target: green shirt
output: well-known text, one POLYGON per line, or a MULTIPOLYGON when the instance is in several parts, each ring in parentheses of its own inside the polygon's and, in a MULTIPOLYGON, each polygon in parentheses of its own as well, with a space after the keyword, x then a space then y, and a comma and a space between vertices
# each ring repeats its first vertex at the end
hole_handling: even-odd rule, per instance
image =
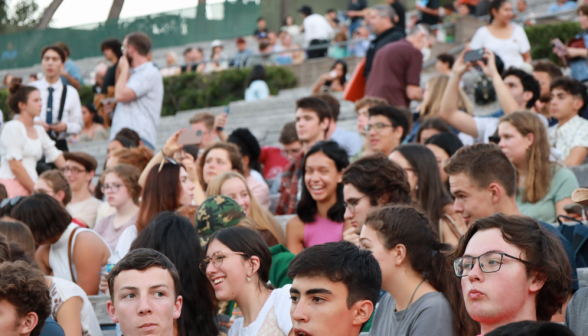
POLYGON ((524 188, 518 188, 516 200, 519 208, 523 215, 525 215, 547 223, 556 223, 556 214, 555 203, 571 196, 574 190, 579 188, 579 184, 573 172, 566 168, 557 165, 555 168, 555 174, 551 181, 550 188, 546 196, 542 199, 535 203, 522 202, 522 197, 524 193, 524 188))

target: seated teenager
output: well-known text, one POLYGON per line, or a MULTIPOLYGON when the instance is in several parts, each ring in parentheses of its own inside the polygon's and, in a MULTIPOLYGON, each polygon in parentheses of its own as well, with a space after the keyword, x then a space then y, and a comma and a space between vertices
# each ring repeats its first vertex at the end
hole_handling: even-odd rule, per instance
POLYGON ((510 323, 522 321, 550 321, 566 302, 571 289, 570 266, 565 250, 559 239, 550 231, 533 219, 525 216, 512 216, 496 214, 489 217, 478 219, 469 229, 460 241, 455 253, 454 268, 456 276, 460 278, 463 297, 468 314, 481 325, 481 334, 485 335, 497 328, 510 323))
POLYGON ((415 205, 427 214, 435 231, 438 235, 441 242, 456 245, 462 234, 466 231, 467 227, 459 215, 454 212, 451 197, 443 185, 440 175, 437 162, 433 152, 423 145, 417 144, 406 144, 398 147, 393 151, 389 158, 400 166, 406 172, 411 189, 411 197, 415 205))
POLYGON ((443 133, 452 133, 449 124, 442 119, 437 117, 433 117, 426 120, 422 122, 417 133, 416 134, 414 142, 422 144, 425 144, 426 141, 433 136, 443 133))
POLYGON ((40 246, 35 253, 35 260, 44 274, 76 283, 84 290, 87 295, 98 295, 101 270, 105 270, 111 254, 110 250, 102 238, 92 230, 79 227, 77 224, 72 223, 72 218, 66 210, 51 196, 43 194, 37 194, 28 197, 20 202, 10 213, 15 219, 24 223, 30 228, 36 243, 40 246))
POLYGON ((405 335, 409 336, 430 335, 433 329, 435 335, 477 335, 479 330, 475 322, 468 317, 463 307, 463 301, 460 296, 458 284, 452 277, 451 267, 446 255, 452 249, 449 245, 441 243, 437 240, 426 215, 411 207, 403 205, 395 205, 376 210, 369 214, 361 233, 360 246, 371 251, 380 265, 382 276, 382 289, 388 292, 380 299, 369 335, 405 335))
POLYGON ((517 174, 517 204, 522 214, 547 223, 555 223, 557 215, 566 215, 565 206, 575 203, 571 199, 572 192, 579 187, 577 179, 573 172, 557 163, 550 161, 550 149, 545 128, 535 113, 527 112, 516 112, 510 115, 501 118, 498 131, 500 138, 499 146, 515 167, 517 174))
POLYGON ((93 229, 107 242, 110 249, 114 250, 123 231, 136 223, 139 209, 139 199, 142 190, 138 183, 140 172, 137 168, 127 164, 121 164, 112 168, 108 168, 102 173, 100 181, 101 187, 107 201, 110 206, 116 209, 115 213, 99 221, 93 229))
POLYGON ((296 255, 304 249, 314 245, 341 240, 345 224, 344 215, 342 175, 344 170, 348 165, 348 159, 346 151, 333 141, 321 141, 312 147, 305 156, 302 167, 302 176, 303 180, 301 198, 297 205, 296 216, 287 222, 287 248, 296 255))
POLYGON ((345 210, 344 219, 349 221, 351 227, 343 232, 343 240, 359 245, 359 235, 369 212, 386 205, 397 204, 412 204, 411 191, 405 171, 398 165, 390 160, 380 152, 360 159, 349 166, 344 172, 342 177, 345 210))
MULTIPOLYGON (((72 198, 72 193, 70 185, 62 172, 56 169, 52 170, 47 170, 41 174, 35 184, 33 194, 44 193, 51 196, 59 202, 64 208, 68 205, 72 198)), ((89 227, 82 221, 72 217, 72 222, 87 229, 89 227)))
POLYGON ((441 177, 441 181, 446 188, 447 192, 449 192, 449 178, 443 169, 444 166, 448 159, 454 155, 457 150, 464 146, 460 138, 450 133, 442 133, 433 136, 427 139, 424 143, 433 153, 437 161, 441 177))
POLYGON ((355 156, 350 161, 353 162, 359 158, 365 155, 369 155, 373 153, 368 140, 366 136, 365 127, 369 122, 369 109, 373 107, 380 106, 386 106, 388 105, 387 101, 381 98, 375 97, 365 97, 355 102, 355 112, 357 116, 357 130, 359 134, 363 137, 363 146, 355 156))
POLYGON ((243 170, 242 157, 237 146, 231 143, 214 143, 205 150, 200 159, 198 170, 199 174, 199 181, 205 192, 211 180, 220 173, 228 171, 235 171, 243 175, 243 170))
POLYGON ((39 336, 47 318, 51 315, 51 300, 43 276, 40 271, 36 268, 23 261, 18 261, 14 263, 6 262, 0 264, 0 314, 1 318, 0 329, 0 334, 4 336, 39 336))
POLYGON ((331 121, 326 135, 326 139, 334 141, 341 147, 347 151, 349 157, 353 157, 358 153, 362 146, 362 138, 358 133, 349 131, 337 126, 337 122, 339 118, 341 110, 341 105, 338 99, 329 93, 323 92, 324 93, 314 94, 313 96, 322 100, 329 106, 331 113, 331 121))
POLYGON ((377 152, 382 153, 387 156, 391 154, 393 150, 401 144, 410 132, 410 122, 405 112, 397 108, 389 106, 377 106, 369 109, 369 121, 365 128, 365 132, 373 152, 377 152))
POLYGON ((251 223, 255 225, 255 229, 264 239, 269 247, 279 244, 285 244, 285 237, 281 226, 271 214, 268 210, 260 206, 248 185, 243 175, 233 171, 229 171, 217 175, 209 184, 207 191, 207 196, 225 195, 231 197, 236 201, 251 220, 251 223))
POLYGON ((555 80, 551 83, 551 91, 552 97, 550 102, 551 116, 559 122, 555 125, 551 126, 548 131, 550 145, 558 151, 562 159, 567 166, 573 166, 580 165, 584 160, 588 153, 588 121, 578 115, 586 109, 588 98, 586 86, 577 80, 569 78, 562 77, 555 80))
POLYGON ((205 249, 207 255, 200 264, 201 271, 206 274, 214 289, 216 298, 221 301, 234 301, 241 310, 243 317, 235 320, 227 335, 232 336, 243 335, 258 336, 268 335, 283 336, 290 335, 292 328, 292 321, 290 317, 290 284, 276 290, 268 281, 272 259, 270 251, 261 237, 255 232, 249 229, 240 227, 229 227, 216 232, 212 235, 205 249))
POLYGON ((182 312, 183 299, 180 293, 180 281, 177 269, 171 261, 163 254, 152 249, 141 248, 131 251, 120 261, 114 267, 108 274, 108 286, 110 298, 107 303, 107 310, 113 322, 119 323, 122 334, 126 336, 136 336, 148 334, 163 335, 174 335, 174 327, 182 312))
MULTIPOLYGON (((532 110, 540 95, 540 85, 534 77, 520 69, 512 68, 508 69, 501 75, 497 69, 494 54, 487 50, 484 54, 485 61, 478 61, 477 65, 482 68, 486 76, 491 79, 499 103, 505 115, 518 111, 532 110)), ((442 100, 439 116, 456 129, 473 137, 476 142, 488 142, 490 137, 494 136, 497 130, 499 119, 492 117, 474 117, 458 110, 457 103, 457 95, 461 78, 464 74, 472 68, 473 63, 464 63, 464 54, 470 50, 465 49, 457 59, 453 67, 451 76, 442 100)), ((548 123, 547 119, 541 116, 546 127, 548 123)))
POLYGON ((179 291, 183 301, 182 308, 182 313, 174 325, 174 334, 181 335, 218 335, 218 330, 213 319, 216 315, 216 307, 212 287, 206 277, 199 269, 199 264, 204 257, 196 229, 192 226, 189 220, 178 214, 166 211, 159 214, 141 233, 132 244, 131 251, 141 248, 153 249, 164 254, 176 266, 181 284, 179 291))
POLYGON ((378 301, 382 277, 379 265, 372 253, 361 250, 349 242, 333 242, 311 247, 300 253, 292 262, 288 270, 288 274, 293 280, 290 292, 292 303, 290 311, 294 329, 294 335, 302 335, 325 336, 329 335, 348 336, 358 336, 362 327, 370 318, 378 301))
POLYGON ((550 110, 551 92, 551 82, 554 80, 563 76, 562 72, 556 64, 549 60, 540 60, 533 63, 533 75, 540 85, 540 97, 536 104, 536 111, 546 117, 549 121, 550 126, 557 122, 552 119, 550 110))
POLYGON ((95 175, 95 171, 97 167, 97 160, 91 155, 84 152, 65 152, 64 157, 66 161, 64 166, 61 170, 70 185, 72 193, 71 201, 67 204, 66 208, 71 215, 85 224, 90 228, 95 227, 98 207, 103 203, 90 193, 90 187, 93 187, 92 180, 95 175))

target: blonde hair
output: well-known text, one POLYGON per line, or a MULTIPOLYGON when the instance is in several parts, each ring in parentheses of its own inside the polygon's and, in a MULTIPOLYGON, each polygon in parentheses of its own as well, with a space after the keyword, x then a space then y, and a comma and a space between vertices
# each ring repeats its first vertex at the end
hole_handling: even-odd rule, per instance
MULTIPOLYGON (((420 116, 426 119, 438 116, 445 90, 449 80, 449 76, 441 74, 431 78, 428 82, 428 93, 423 102, 421 107, 420 116)), ((466 94, 462 89, 459 89, 458 94, 458 109, 459 109, 469 114, 473 114, 474 107, 473 106, 466 94)))
POLYGON ((553 168, 556 164, 551 163, 549 158, 550 154, 550 147, 546 129, 543 123, 534 112, 516 112, 501 118, 499 123, 508 122, 523 136, 533 133, 534 137, 532 145, 527 149, 526 158, 529 171, 526 178, 522 198, 523 202, 535 203, 545 197, 549 191, 552 178, 555 172, 553 168))
POLYGON ((275 237, 279 244, 285 244, 285 237, 280 225, 267 209, 262 208, 256 200, 247 184, 246 180, 240 173, 233 171, 229 171, 219 174, 213 178, 209 184, 206 192, 207 196, 212 196, 221 195, 221 189, 223 184, 230 179, 237 178, 243 182, 250 198, 250 217, 255 225, 255 230, 261 230, 259 231, 267 230, 275 237))

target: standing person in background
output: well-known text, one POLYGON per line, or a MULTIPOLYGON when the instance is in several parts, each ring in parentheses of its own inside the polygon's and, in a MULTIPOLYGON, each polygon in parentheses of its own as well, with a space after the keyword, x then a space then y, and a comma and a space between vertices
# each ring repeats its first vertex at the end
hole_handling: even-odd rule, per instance
MULTIPOLYGON (((588 40, 588 3, 581 5, 577 10, 577 12, 582 32, 574 36, 575 44, 581 41, 585 44, 583 48, 581 44, 577 47, 571 47, 565 46, 560 50, 554 49, 554 51, 560 58, 565 56, 568 60, 569 66, 571 69, 571 76, 576 79, 582 82, 588 81, 588 66, 587 62, 588 54, 587 44, 588 40)), ((577 4, 573 1, 569 1, 565 3, 577 4)))
POLYGON ((470 46, 471 50, 486 48, 499 56, 504 63, 504 70, 512 66, 519 67, 525 63, 531 63, 530 44, 524 29, 520 26, 511 22, 513 15, 511 2, 507 0, 492 0, 490 7, 490 19, 489 24, 478 29, 471 41, 470 46))
POLYGON ((348 4, 346 16, 351 20, 348 30, 348 36, 352 36, 356 29, 362 25, 364 17, 364 11, 367 7, 367 0, 350 0, 349 4, 348 4))
POLYGON ((270 95, 270 91, 268 86, 265 80, 266 68, 262 65, 255 65, 251 71, 249 82, 249 87, 245 91, 245 101, 255 101, 267 99, 270 95))
POLYGON ((67 45, 63 42, 59 42, 55 44, 64 51, 66 57, 66 61, 64 63, 64 67, 61 73, 61 79, 64 85, 70 85, 79 90, 82 84, 82 80, 80 71, 77 65, 70 58, 70 51, 67 45))
POLYGON ((37 88, 30 86, 22 86, 18 80, 12 82, 8 104, 12 112, 19 115, 18 119, 7 122, 4 126, 0 135, 0 154, 1 158, 0 173, 0 182, 5 186, 8 193, 8 197, 13 198, 17 196, 28 196, 34 189, 35 183, 38 177, 36 169, 37 162, 44 155, 47 162, 54 162, 57 167, 62 167, 66 164, 61 151, 55 145, 41 125, 35 125, 34 119, 41 113, 42 96, 37 88))
POLYGON ((556 13, 566 11, 570 11, 575 9, 578 7, 578 3, 576 1, 570 0, 557 0, 556 3, 551 4, 548 8, 547 13, 556 13))
POLYGON ((253 32, 253 36, 257 39, 260 39, 260 34, 264 33, 266 37, 268 32, 266 21, 265 18, 261 17, 260 16, 257 20, 257 29, 253 32))
MULTIPOLYGON (((115 96, 117 103, 115 114, 112 124, 111 135, 111 141, 120 129, 127 127, 138 132, 144 145, 154 151, 157 137, 157 127, 159 122, 163 97, 163 83, 160 73, 149 59, 149 55, 151 51, 151 40, 145 33, 135 32, 126 36, 123 42, 124 56, 119 60, 120 74, 115 87, 115 96)), ((112 104, 106 104, 105 111, 107 106, 112 104)))
POLYGON ((370 74, 366 81, 365 94, 367 96, 379 97, 387 100, 390 105, 401 107, 408 107, 411 100, 422 100, 423 94, 420 84, 420 76, 424 57, 422 51, 430 48, 434 42, 434 36, 432 31, 428 25, 416 24, 411 30, 406 39, 388 44, 379 50, 375 57, 370 74))
POLYGON ((102 42, 100 48, 105 58, 109 61, 110 65, 105 75, 103 80, 103 84, 101 92, 104 94, 108 94, 108 88, 111 87, 112 94, 114 94, 114 87, 120 71, 118 68, 118 64, 119 60, 123 55, 121 48, 122 48, 122 44, 116 39, 110 39, 102 42))
POLYGON ((52 139, 56 141, 56 147, 61 150, 66 151, 68 150, 66 138, 68 134, 79 134, 83 126, 83 122, 80 99, 77 90, 72 86, 63 84, 60 77, 66 58, 65 54, 62 49, 56 46, 49 46, 44 48, 41 54, 42 58, 41 64, 44 74, 44 78, 29 84, 35 87, 41 92, 42 104, 41 114, 35 118, 36 123, 44 127, 46 131, 52 139))
POLYGON ((361 137, 357 133, 344 130, 343 128, 337 126, 337 121, 340 114, 340 103, 334 96, 328 93, 321 93, 312 95, 322 100, 330 106, 332 119, 328 129, 326 138, 333 141, 337 142, 339 146, 347 151, 349 157, 355 156, 361 147, 362 141, 361 137))
POLYGON ((284 18, 283 27, 279 30, 288 32, 290 35, 295 36, 300 34, 300 28, 299 26, 295 24, 293 15, 289 15, 284 18))
POLYGON ((366 79, 368 78, 371 70, 376 53, 384 46, 392 42, 396 42, 404 37, 406 34, 395 29, 395 25, 397 14, 391 6, 383 5, 377 5, 367 10, 367 22, 376 36, 370 43, 366 56, 365 68, 363 73, 366 79))
POLYGON ((64 153, 65 161, 65 165, 62 169, 63 174, 67 179, 72 191, 72 199, 66 208, 71 215, 85 224, 90 228, 94 227, 97 215, 97 211, 102 202, 94 197, 90 192, 89 185, 94 177, 97 166, 97 162, 95 158, 84 152, 64 153))
POLYGON ((388 0, 389 5, 393 8, 396 14, 397 15, 394 23, 395 25, 396 30, 403 34, 405 37, 406 35, 406 20, 405 9, 403 5, 400 1, 401 0, 388 0))
POLYGON ((418 19, 417 24, 423 24, 434 25, 438 24, 440 20, 439 15, 440 0, 421 0, 416 2, 415 7, 418 12, 418 19))
MULTIPOLYGON (((303 19, 303 24, 305 36, 305 45, 308 47, 319 45, 328 44, 333 35, 333 29, 327 20, 321 14, 313 14, 312 8, 306 5, 301 7, 299 11, 303 19)), ((307 51, 307 55, 308 59, 325 57, 327 55, 328 45, 322 48, 307 51)))

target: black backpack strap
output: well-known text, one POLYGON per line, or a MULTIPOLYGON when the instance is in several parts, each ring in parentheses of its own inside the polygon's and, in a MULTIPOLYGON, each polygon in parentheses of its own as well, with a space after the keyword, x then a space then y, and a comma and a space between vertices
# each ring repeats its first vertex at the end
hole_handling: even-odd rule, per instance
POLYGON ((61 121, 63 116, 64 108, 67 94, 68 88, 67 90, 67 85, 64 84, 63 86, 64 88, 61 97, 59 111, 58 117, 58 121, 61 121))

